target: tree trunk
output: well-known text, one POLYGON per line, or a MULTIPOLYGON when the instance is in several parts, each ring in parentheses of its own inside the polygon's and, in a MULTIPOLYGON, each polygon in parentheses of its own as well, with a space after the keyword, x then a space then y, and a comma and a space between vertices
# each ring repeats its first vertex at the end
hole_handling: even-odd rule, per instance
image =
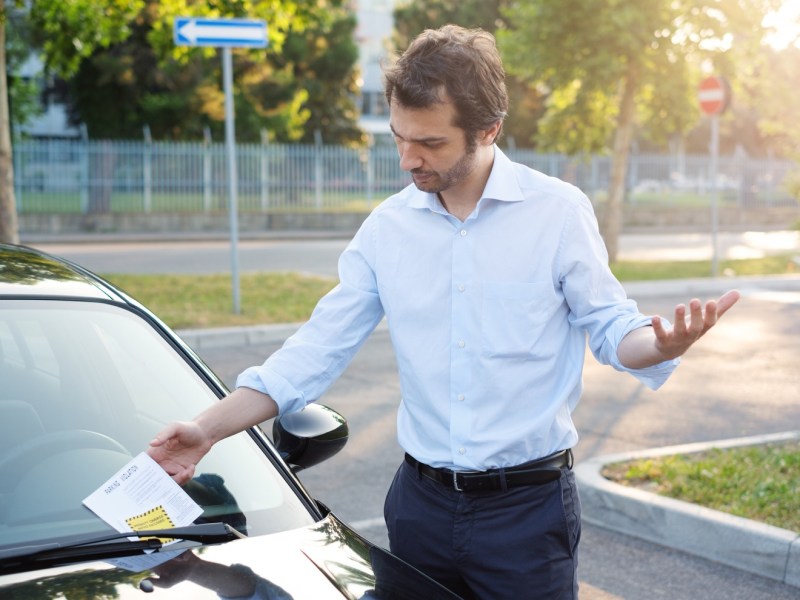
POLYGON ((628 71, 622 82, 622 93, 615 135, 608 198, 602 225, 602 234, 608 251, 610 263, 616 262, 618 251, 618 241, 622 225, 622 211, 625 194, 628 161, 633 130, 635 110, 634 98, 638 80, 635 64, 629 61, 628 71))
POLYGON ((10 126, 5 51, 5 0, 0 0, 0 243, 19 243, 18 229, 14 188, 14 181, 10 126))

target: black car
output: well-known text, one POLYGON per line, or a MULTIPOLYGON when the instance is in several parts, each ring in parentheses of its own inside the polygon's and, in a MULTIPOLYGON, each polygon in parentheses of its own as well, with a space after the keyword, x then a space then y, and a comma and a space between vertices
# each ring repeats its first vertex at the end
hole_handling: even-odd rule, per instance
POLYGON ((432 580, 356 533, 310 496, 294 474, 299 469, 314 465, 340 450, 348 436, 346 420, 332 410, 317 405, 273 423, 271 439, 259 426, 218 443, 199 464, 194 478, 182 488, 203 511, 191 524, 169 530, 174 542, 167 545, 152 530, 121 533, 84 506, 83 500, 147 447, 151 439, 167 422, 190 418, 227 393, 225 386, 165 324, 125 293, 81 267, 33 249, 14 245, 0 245, 0 598, 187 598, 242 597, 283 599, 376 598, 435 600, 457 598, 432 580), (158 564, 141 571, 132 558, 156 556, 158 564))

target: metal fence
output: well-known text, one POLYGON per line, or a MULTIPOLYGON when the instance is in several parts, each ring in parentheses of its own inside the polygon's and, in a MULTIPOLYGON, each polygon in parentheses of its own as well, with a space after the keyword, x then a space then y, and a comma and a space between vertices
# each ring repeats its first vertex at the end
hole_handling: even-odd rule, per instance
MULTIPOLYGON (((227 210, 226 157, 224 144, 200 143, 64 140, 21 140, 14 144, 15 189, 18 213, 207 212, 227 210)), ((360 150, 328 145, 242 144, 237 147, 238 203, 241 212, 312 211, 364 211, 410 182, 408 175, 400 170, 396 151, 392 144, 378 144, 360 150)), ((787 161, 750 159, 746 157, 719 157, 716 185, 712 185, 709 157, 632 154, 628 170, 626 203, 677 206, 703 206, 714 196, 724 204, 748 208, 798 206, 790 191, 789 180, 798 176, 798 164, 787 161)), ((576 184, 597 204, 606 198, 612 160, 606 156, 579 158, 520 149, 504 149, 511 159, 576 184)))

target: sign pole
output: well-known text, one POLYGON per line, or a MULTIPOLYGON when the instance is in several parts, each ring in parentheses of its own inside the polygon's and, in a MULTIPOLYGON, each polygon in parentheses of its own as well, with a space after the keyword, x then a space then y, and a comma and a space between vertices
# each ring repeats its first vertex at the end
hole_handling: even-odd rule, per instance
POLYGON ((710 149, 711 159, 711 174, 710 174, 712 186, 711 211, 712 262, 711 269, 711 275, 714 279, 718 274, 718 206, 720 190, 718 184, 719 133, 719 114, 716 113, 711 116, 711 145, 710 149))
POLYGON ((223 83, 225 103, 225 141, 227 160, 227 168, 231 254, 231 267, 233 306, 233 312, 239 315, 241 311, 238 251, 238 202, 233 90, 232 59, 231 48, 265 48, 268 42, 266 22, 261 20, 230 18, 208 18, 180 17, 175 19, 173 26, 174 43, 179 46, 219 47, 223 49, 222 56, 223 83))
POLYGON ((235 144, 235 124, 232 93, 232 60, 231 47, 225 46, 222 53, 223 73, 223 83, 225 102, 225 142, 227 158, 228 174, 229 215, 230 227, 231 255, 231 267, 233 302, 233 314, 241 314, 240 288, 238 250, 238 199, 236 153, 235 144))
POLYGON ((712 254, 711 277, 718 277, 718 208, 720 191, 718 183, 719 139, 719 115, 726 110, 730 101, 730 89, 726 80, 720 77, 710 76, 701 81, 698 92, 698 98, 701 110, 711 118, 711 129, 710 152, 711 161, 709 174, 711 181, 711 230, 712 254))

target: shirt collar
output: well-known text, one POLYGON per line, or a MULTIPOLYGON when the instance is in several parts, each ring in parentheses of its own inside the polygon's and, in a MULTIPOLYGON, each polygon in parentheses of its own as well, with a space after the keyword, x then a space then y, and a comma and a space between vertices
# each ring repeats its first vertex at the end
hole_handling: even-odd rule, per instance
POLYGON ((485 186, 481 199, 489 199, 501 201, 514 202, 524 200, 524 195, 520 188, 514 172, 513 162, 495 145, 494 161, 492 170, 485 186))
MULTIPOLYGON (((485 186, 481 199, 489 199, 510 202, 523 201, 524 197, 513 171, 513 163, 495 144, 494 149, 494 160, 492 170, 485 186)), ((412 182, 413 192, 409 201, 409 207, 414 208, 426 209, 436 212, 446 213, 437 198, 436 194, 419 191, 412 182)))

